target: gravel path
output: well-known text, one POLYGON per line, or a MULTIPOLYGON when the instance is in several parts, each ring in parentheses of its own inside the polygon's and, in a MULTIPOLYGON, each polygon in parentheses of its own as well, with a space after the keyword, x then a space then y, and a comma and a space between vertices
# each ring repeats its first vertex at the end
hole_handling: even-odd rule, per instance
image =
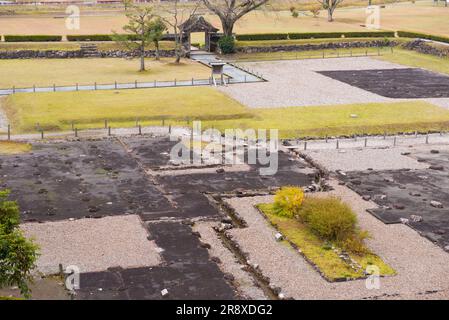
POLYGON ((54 274, 59 273, 59 263, 64 266, 77 265, 82 273, 89 272, 102 271, 112 267, 130 268, 159 265, 161 261, 156 244, 152 241, 147 240, 148 234, 139 217, 135 215, 108 217, 98 219, 83 219, 71 221, 65 221, 42 223, 30 223, 22 224, 21 228, 27 237, 32 237, 40 247, 40 256, 37 263, 38 270, 44 274, 54 274))
POLYGON ((264 83, 241 84, 236 86, 223 87, 219 89, 248 107, 257 108, 301 106, 312 106, 359 103, 390 102, 396 100, 383 97, 316 73, 315 71, 383 69, 406 68, 403 66, 366 57, 357 57, 359 58, 316 59, 244 63, 247 67, 263 75, 269 81, 264 83))
POLYGON ((236 286, 238 291, 246 298, 254 300, 265 300, 266 298, 262 290, 256 286, 251 276, 246 271, 242 270, 242 266, 237 259, 223 244, 221 240, 213 229, 214 226, 218 224, 217 222, 196 222, 193 229, 201 234, 201 241, 210 245, 209 253, 212 257, 216 257, 220 259, 219 268, 225 273, 232 274, 234 278, 234 283, 236 286))
POLYGON ((2 103, 4 103, 5 98, 1 97, 0 97, 0 131, 7 131, 8 121, 8 119, 3 109, 2 103))
POLYGON ((244 252, 248 253, 252 263, 258 264, 263 274, 271 279, 272 285, 280 287, 285 295, 297 299, 361 299, 365 298, 394 299, 449 299, 449 255, 405 225, 386 225, 369 214, 366 209, 376 207, 373 203, 362 200, 357 194, 333 181, 334 191, 330 193, 350 204, 358 216, 360 227, 369 231, 373 238, 367 242, 368 246, 396 270, 398 275, 380 279, 380 289, 367 290, 364 280, 335 283, 330 283, 325 280, 296 252, 289 246, 285 246, 276 242, 274 238, 275 231, 254 208, 254 204, 272 201, 272 197, 236 198, 227 201, 250 226, 244 229, 233 229, 229 231, 244 252))
POLYGON ((370 169, 377 170, 421 169, 427 169, 429 165, 418 161, 402 153, 411 151, 407 148, 392 148, 384 149, 366 148, 364 149, 330 150, 323 150, 303 151, 301 152, 307 155, 330 171, 342 170, 345 171, 362 171, 370 169))

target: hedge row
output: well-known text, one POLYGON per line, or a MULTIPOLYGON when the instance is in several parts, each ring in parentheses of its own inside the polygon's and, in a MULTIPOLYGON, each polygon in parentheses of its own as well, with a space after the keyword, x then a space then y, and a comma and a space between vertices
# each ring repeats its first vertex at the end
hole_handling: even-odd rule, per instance
POLYGON ((412 38, 418 38, 425 39, 442 42, 449 43, 449 38, 445 37, 419 33, 403 31, 398 31, 398 35, 399 37, 412 38))
MULTIPOLYGON (((114 41, 113 39, 113 35, 103 34, 94 34, 90 35, 68 35, 66 40, 74 42, 79 41, 85 42, 92 41, 114 41)), ((166 34, 162 36, 162 40, 167 41, 175 41, 175 36, 172 34, 166 34)), ((138 38, 136 35, 127 34, 128 38, 137 42, 138 38)))
POLYGON ((277 40, 300 39, 311 39, 334 38, 343 38, 341 37, 350 38, 377 37, 394 37, 395 35, 394 31, 379 32, 337 32, 315 33, 281 33, 259 34, 245 34, 237 35, 236 38, 239 41, 248 41, 271 40, 277 40))
MULTIPOLYGON (((5 42, 58 42, 62 41, 62 36, 56 35, 5 35, 5 42)), ((100 41, 113 41, 112 35, 104 34, 92 34, 90 35, 67 35, 67 40, 71 42, 77 42, 100 41)), ((174 41, 174 35, 167 34, 163 36, 163 40, 170 41, 174 41)), ((138 40, 135 35, 127 35, 132 40, 138 40)))
POLYGON ((5 42, 57 42, 62 41, 62 36, 54 35, 5 35, 5 42))
POLYGON ((112 35, 102 34, 94 34, 92 35, 67 35, 67 40, 70 41, 112 41, 112 35))

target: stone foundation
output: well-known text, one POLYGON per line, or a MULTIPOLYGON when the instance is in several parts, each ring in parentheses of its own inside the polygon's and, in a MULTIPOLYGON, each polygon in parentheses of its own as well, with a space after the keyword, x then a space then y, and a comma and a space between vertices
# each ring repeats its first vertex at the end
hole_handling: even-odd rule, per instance
POLYGON ((387 47, 385 46, 392 47, 399 45, 397 42, 388 40, 374 40, 372 41, 341 42, 340 42, 313 44, 283 45, 264 46, 239 47, 236 48, 237 52, 242 53, 258 53, 277 52, 300 51, 322 50, 327 49, 337 49, 352 48, 387 47))
POLYGON ((421 40, 415 40, 407 43, 404 46, 405 49, 412 50, 420 53, 432 55, 440 57, 448 57, 449 55, 449 46, 446 47, 448 48, 437 48, 432 46, 428 44, 428 42, 421 40))
MULTIPOLYGON (((70 51, 56 50, 35 51, 37 50, 13 50, 11 51, 0 51, 0 59, 37 59, 35 58, 49 59, 80 58, 87 58, 92 56, 86 54, 86 52, 82 50, 74 50, 70 51)), ((98 51, 98 58, 130 58, 139 57, 139 53, 135 51, 113 50, 106 51, 98 51)), ((160 50, 160 57, 175 57, 175 51, 173 50, 160 50)), ((155 51, 146 51, 146 57, 155 57, 155 51)))

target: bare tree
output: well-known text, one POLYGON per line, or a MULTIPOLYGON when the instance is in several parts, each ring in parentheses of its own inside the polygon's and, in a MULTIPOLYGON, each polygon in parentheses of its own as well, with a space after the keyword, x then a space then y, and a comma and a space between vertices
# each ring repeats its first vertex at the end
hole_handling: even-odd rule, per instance
POLYGON ((333 14, 335 10, 343 1, 344 0, 317 0, 318 2, 322 4, 323 8, 324 9, 328 11, 328 21, 331 22, 333 21, 333 14))
POLYGON ((162 18, 168 26, 169 25, 173 30, 173 34, 175 38, 175 54, 176 58, 175 63, 180 63, 181 59, 185 54, 185 50, 183 42, 185 25, 184 23, 196 15, 200 2, 196 2, 193 6, 179 6, 179 0, 174 0, 171 7, 165 10, 168 14, 169 17, 164 17, 162 18))
POLYGON ((149 6, 139 7, 141 6, 132 6, 132 12, 127 13, 126 16, 129 19, 128 24, 123 27, 123 30, 128 33, 126 35, 114 33, 113 39, 118 43, 124 46, 130 50, 138 50, 140 57, 140 71, 145 71, 145 49, 147 45, 153 41, 154 34, 152 29, 154 26, 154 19, 158 16, 153 13, 153 7, 149 6))
POLYGON ((232 36, 235 23, 245 15, 261 7, 269 2, 269 0, 201 0, 207 8, 218 16, 221 21, 222 25, 223 32, 225 36, 232 36))

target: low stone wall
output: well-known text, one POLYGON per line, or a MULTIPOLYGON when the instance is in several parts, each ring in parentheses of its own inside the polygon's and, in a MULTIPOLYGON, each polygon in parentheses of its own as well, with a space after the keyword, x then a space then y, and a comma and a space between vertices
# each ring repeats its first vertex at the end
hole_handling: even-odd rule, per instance
POLYGON ((374 40, 372 41, 366 41, 344 42, 334 42, 315 44, 286 45, 260 46, 237 47, 236 50, 240 53, 260 53, 277 52, 300 51, 322 50, 327 49, 336 49, 353 48, 386 47, 391 47, 399 45, 396 41, 384 40, 374 40))
MULTIPOLYGON (((43 51, 29 50, 13 50, 11 51, 0 51, 0 59, 37 59, 41 58, 44 59, 50 59, 79 58, 85 58, 92 57, 92 55, 82 50, 63 51, 61 50, 47 50, 43 51)), ((107 51, 98 51, 98 57, 103 58, 129 58, 138 57, 139 53, 135 51, 111 50, 107 51)), ((160 57, 175 57, 175 51, 173 50, 160 50, 160 57)), ((155 51, 146 51, 146 57, 155 57, 155 51)))
POLYGON ((437 48, 432 46, 428 44, 428 42, 421 40, 414 40, 407 43, 403 46, 406 49, 415 51, 420 53, 432 55, 440 57, 449 57, 449 46, 446 47, 448 48, 437 48))

